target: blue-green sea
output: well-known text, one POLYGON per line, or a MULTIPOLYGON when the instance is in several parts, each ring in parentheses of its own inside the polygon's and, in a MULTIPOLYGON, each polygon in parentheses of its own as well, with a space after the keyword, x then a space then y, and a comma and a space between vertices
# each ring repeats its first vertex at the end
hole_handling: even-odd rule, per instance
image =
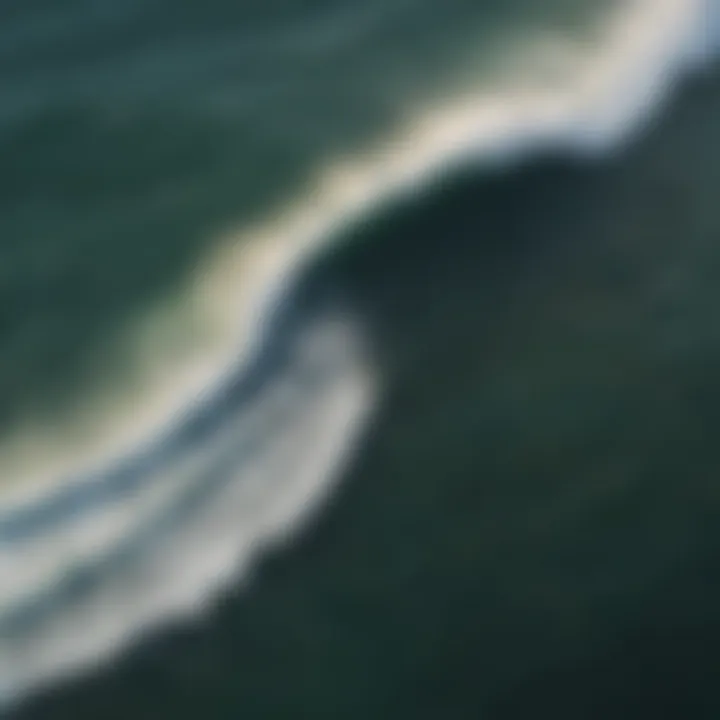
POLYGON ((720 714, 720 581, 720 329, 720 65, 720 4, 710 0, 0 0, 0 716, 3 720, 372 718, 487 719, 717 718, 720 714))

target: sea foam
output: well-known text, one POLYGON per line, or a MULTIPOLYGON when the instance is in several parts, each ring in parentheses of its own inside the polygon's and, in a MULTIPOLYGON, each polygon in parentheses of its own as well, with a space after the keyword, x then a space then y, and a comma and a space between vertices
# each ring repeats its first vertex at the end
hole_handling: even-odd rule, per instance
POLYGON ((0 688, 9 701, 38 686, 114 656, 143 631, 169 619, 202 613, 220 589, 246 576, 261 548, 290 534, 327 495, 372 408, 377 383, 358 318, 307 317, 281 363, 246 403, 241 403, 195 445, 173 444, 187 418, 221 404, 225 385, 248 371, 278 330, 269 319, 310 264, 354 222, 429 185, 459 164, 505 165, 520 162, 540 151, 604 154, 620 147, 645 126, 683 74, 705 62, 714 50, 720 3, 708 0, 628 0, 609 13, 593 42, 571 49, 565 60, 572 70, 553 80, 530 77, 500 88, 476 90, 434 106, 410 109, 408 123, 381 142, 325 167, 292 206, 261 225, 230 233, 220 252, 198 270, 197 281, 185 296, 186 310, 212 329, 202 351, 182 366, 167 358, 149 359, 139 393, 95 406, 85 415, 85 431, 68 443, 55 426, 26 428, 0 451, 0 466, 9 481, 0 499, 0 688), (119 492, 123 466, 142 480, 119 492))

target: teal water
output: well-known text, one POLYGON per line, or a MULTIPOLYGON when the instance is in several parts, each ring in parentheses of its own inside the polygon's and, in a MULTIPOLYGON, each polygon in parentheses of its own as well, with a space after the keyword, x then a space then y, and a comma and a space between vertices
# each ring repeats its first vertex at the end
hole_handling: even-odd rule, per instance
POLYGON ((123 356, 124 341, 111 340, 153 303, 182 294, 189 275, 226 230, 279 211, 324 163, 362 148, 416 106, 472 75, 473 84, 498 48, 482 48, 518 22, 525 33, 544 25, 563 33, 570 18, 579 24, 582 3, 449 3, 439 12, 434 3, 397 0, 390 2, 241 3, 213 2, 201 4, 109 2, 8 4, 0 13, 0 81, 2 85, 2 285, 2 418, 5 426, 26 414, 43 413, 69 401, 92 372, 120 377, 130 359, 123 356))
MULTIPOLYGON (((109 4, 6 6, 0 19, 2 110, 0 269, 4 478, 15 493, 42 455, 44 473, 62 490, 70 459, 91 451, 95 425, 111 438, 122 413, 131 425, 160 374, 188 398, 173 374, 208 348, 221 349, 262 273, 231 248, 269 236, 266 227, 292 239, 297 202, 319 215, 329 206, 337 242, 309 275, 308 286, 339 300, 352 339, 333 340, 310 371, 341 380, 308 381, 292 350, 260 355, 257 402, 232 389, 210 403, 207 418, 139 462, 132 496, 90 472, 67 503, 23 527, 12 504, 0 519, 7 562, 32 557, 38 574, 2 574, 1 685, 47 680, 83 643, 75 615, 94 611, 96 637, 105 637, 108 619, 141 606, 151 567, 213 564, 192 546, 240 542, 217 521, 211 491, 233 468, 233 483, 256 484, 272 498, 255 507, 252 492, 225 513, 233 525, 249 524, 295 488, 277 479, 327 474, 314 460, 333 426, 356 425, 356 405, 320 424, 326 403, 365 367, 353 353, 359 335, 369 343, 382 387, 365 439, 330 506, 294 545, 274 554, 199 624, 179 624, 95 673, 20 708, 18 717, 126 717, 134 713, 220 717, 372 716, 525 717, 530 711, 556 717, 713 717, 715 665, 703 636, 714 637, 715 407, 717 183, 718 82, 711 70, 690 83, 636 144, 608 160, 539 159, 524 169, 488 175, 476 167, 458 171, 348 230, 314 184, 326 167, 345 163, 329 187, 377 176, 380 189, 401 140, 409 119, 537 69, 521 55, 577 36, 589 48, 601 8, 567 3, 398 3, 222 4, 109 4), (196 535, 173 530, 160 554, 143 543, 93 555, 72 523, 102 535, 113 507, 123 514, 123 539, 145 531, 134 523, 147 487, 168 489, 197 511, 196 535), (277 380, 293 392, 262 416, 277 380), (236 472, 257 444, 260 472, 236 472), (45 563, 45 544, 67 539, 67 549, 45 563), (28 619, 13 620, 31 599, 48 595, 28 619), (66 576, 72 581, 56 598, 50 590, 66 576), (295 448, 284 460, 283 437, 295 448)), ((312 311, 289 324, 302 336, 323 319, 312 311)), ((397 157, 425 157, 425 144, 397 157)))

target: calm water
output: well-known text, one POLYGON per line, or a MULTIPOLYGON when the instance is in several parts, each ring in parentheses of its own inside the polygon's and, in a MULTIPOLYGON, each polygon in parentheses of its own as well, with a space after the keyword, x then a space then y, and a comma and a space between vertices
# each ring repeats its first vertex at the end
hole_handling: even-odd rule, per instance
MULTIPOLYGON (((232 2, 41 2, 3 4, 0 12, 0 688, 9 700, 30 696, 10 717, 399 717, 717 717, 718 507, 718 333, 714 321, 720 302, 720 75, 710 66, 693 74, 620 153, 608 152, 658 98, 689 47, 707 49, 708 34, 693 33, 700 3, 433 2, 429 0, 232 2), (261 550, 329 501, 292 543, 261 550), (505 161, 538 148, 522 165, 505 161)), ((707 31, 719 14, 706 8, 707 31)))

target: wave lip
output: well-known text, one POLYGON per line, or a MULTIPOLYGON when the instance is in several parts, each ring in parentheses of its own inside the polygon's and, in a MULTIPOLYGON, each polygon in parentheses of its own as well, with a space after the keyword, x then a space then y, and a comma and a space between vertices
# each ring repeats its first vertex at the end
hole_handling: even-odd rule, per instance
POLYGON ((563 81, 549 84, 541 77, 501 89, 467 94, 440 107, 419 108, 400 131, 354 157, 333 161, 291 207, 264 223, 235 232, 215 258, 199 269, 193 297, 209 297, 199 314, 217 323, 222 340, 198 373, 171 384, 173 401, 153 412, 151 421, 130 423, 140 428, 125 445, 129 451, 106 448, 94 463, 75 463, 69 472, 57 473, 55 466, 47 477, 17 483, 0 494, 0 533, 8 537, 17 529, 23 512, 28 518, 64 495, 69 506, 103 492, 98 476, 110 457, 116 458, 108 486, 116 488, 122 484, 116 476, 125 456, 142 463, 142 452, 152 458, 159 437, 172 431, 166 420, 196 409, 199 395, 212 395, 223 380, 236 375, 238 363, 231 359, 251 357, 267 332, 267 308, 276 306, 308 265, 347 228, 380 208, 430 183, 459 163, 487 164, 517 162, 537 152, 551 150, 590 153, 608 152, 643 126, 683 72, 708 56, 720 29, 720 3, 716 0, 625 0, 598 31, 596 44, 567 54, 566 63, 575 69, 563 81), (74 470, 84 464, 94 489, 82 486, 82 475, 74 470), (74 500, 71 488, 78 487, 74 500))

